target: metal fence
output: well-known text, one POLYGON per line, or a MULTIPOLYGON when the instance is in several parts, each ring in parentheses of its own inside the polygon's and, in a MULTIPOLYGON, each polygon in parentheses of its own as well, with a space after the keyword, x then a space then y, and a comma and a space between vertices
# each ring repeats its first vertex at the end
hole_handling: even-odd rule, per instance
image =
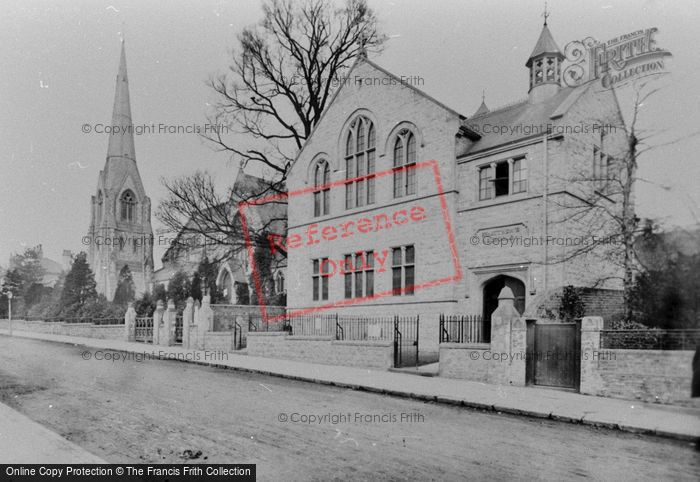
POLYGON ((676 329, 672 330, 650 329, 634 330, 602 330, 600 336, 600 348, 611 349, 667 350, 695 350, 700 344, 700 329, 676 329))
POLYGON ((137 317, 135 320, 135 340, 145 342, 153 342, 153 317, 137 317))
POLYGON ((490 343, 490 336, 485 327, 483 317, 479 315, 441 315, 439 321, 439 343, 490 343))

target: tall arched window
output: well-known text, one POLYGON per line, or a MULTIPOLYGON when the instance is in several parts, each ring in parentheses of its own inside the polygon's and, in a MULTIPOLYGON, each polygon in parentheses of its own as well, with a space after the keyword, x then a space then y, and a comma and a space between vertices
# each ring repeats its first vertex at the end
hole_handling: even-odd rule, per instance
POLYGON ((357 207, 375 203, 375 179, 373 175, 375 171, 376 139, 376 133, 372 122, 364 116, 360 116, 352 122, 346 139, 345 150, 345 159, 346 179, 359 179, 346 183, 346 210, 357 207))
POLYGON ((329 214, 330 210, 330 186, 328 186, 330 179, 330 170, 328 162, 324 160, 320 160, 316 165, 314 169, 314 186, 316 189, 314 193, 314 216, 316 217, 329 214))
POLYGON ((408 129, 403 129, 398 134, 394 144, 394 158, 393 162, 394 172, 394 198, 402 197, 402 196, 415 194, 416 154, 416 139, 414 134, 408 129))
POLYGON ((284 276, 281 271, 277 273, 277 274, 275 286, 275 292, 279 294, 284 292, 285 290, 285 283, 284 276))
POLYGON ((97 202, 97 222, 101 222, 103 213, 103 195, 101 189, 98 193, 97 202))
POLYGON ((134 221, 134 214, 136 202, 135 196, 131 190, 125 190, 120 199, 121 209, 121 219, 125 221, 132 222, 134 221))

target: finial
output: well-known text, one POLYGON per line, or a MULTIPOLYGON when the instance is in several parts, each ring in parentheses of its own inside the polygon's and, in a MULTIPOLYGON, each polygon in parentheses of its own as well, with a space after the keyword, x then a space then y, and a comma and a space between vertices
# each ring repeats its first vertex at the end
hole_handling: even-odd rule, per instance
POLYGON ((483 89, 482 92, 482 103, 485 103, 485 89, 483 89))
POLYGON ((122 24, 122 28, 119 34, 120 34, 120 39, 122 44, 124 44, 125 40, 124 29, 125 31, 125 23, 123 20, 122 24))
POLYGON ((550 14, 547 10, 547 3, 545 0, 544 6, 544 10, 543 14, 544 20, 544 26, 547 26, 547 20, 550 14))

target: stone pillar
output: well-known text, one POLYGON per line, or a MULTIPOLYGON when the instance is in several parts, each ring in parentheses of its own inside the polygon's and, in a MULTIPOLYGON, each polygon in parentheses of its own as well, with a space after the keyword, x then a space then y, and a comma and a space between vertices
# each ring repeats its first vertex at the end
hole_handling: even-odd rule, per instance
MULTIPOLYGON (((510 384, 516 381, 524 386, 525 374, 525 365, 522 363, 522 374, 519 373, 520 363, 515 368, 511 367, 514 356, 510 356, 513 351, 513 344, 512 335, 514 322, 520 321, 520 314, 514 306, 514 296, 510 288, 504 286, 499 295, 499 303, 497 308, 491 316, 491 354, 497 354, 500 359, 490 361, 494 364, 489 371, 491 382, 503 384, 510 384)), ((520 331, 524 328, 519 325, 517 327, 518 345, 520 342, 520 331)))
POLYGON ((602 384, 598 371, 598 362, 600 347, 600 332, 604 326, 602 317, 583 317, 581 324, 581 353, 580 376, 580 393, 584 394, 597 395, 601 388, 602 384))
POLYGON ((160 345, 160 336, 161 326, 163 322, 164 312, 165 311, 164 304, 163 300, 158 300, 156 308, 153 314, 153 339, 152 341, 153 345, 160 345))
POLYGON ((126 312, 124 316, 125 326, 125 337, 126 341, 135 341, 135 328, 136 313, 132 303, 128 303, 128 307, 126 312))
POLYGON ((174 343, 174 332, 176 320, 176 310, 174 300, 169 299, 167 303, 167 308, 163 316, 163 323, 161 327, 161 332, 159 336, 159 345, 164 346, 172 346, 174 343))
POLYGON ((192 297, 189 297, 183 312, 183 327, 182 344, 183 348, 187 349, 191 349, 190 342, 190 328, 192 327, 194 320, 194 301, 192 297))
POLYGON ((519 386, 525 386, 526 382, 526 361, 527 339, 527 330, 526 321, 524 317, 519 317, 512 322, 511 341, 511 356, 509 379, 509 384, 519 386))
POLYGON ((205 342, 205 338, 206 332, 213 330, 213 311, 210 305, 210 295, 204 295, 202 299, 202 304, 198 312, 197 329, 198 344, 197 348, 201 350, 206 349, 205 342))

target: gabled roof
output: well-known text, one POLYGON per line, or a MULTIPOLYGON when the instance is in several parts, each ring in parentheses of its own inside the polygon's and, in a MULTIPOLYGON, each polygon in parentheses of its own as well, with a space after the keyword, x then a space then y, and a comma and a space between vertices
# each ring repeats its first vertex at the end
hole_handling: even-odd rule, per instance
POLYGON ((539 38, 531 54, 525 65, 529 68, 534 58, 544 54, 556 54, 562 57, 564 57, 553 38, 553 37, 546 24, 545 23, 542 30, 539 38))
POLYGON ((548 125, 558 118, 564 116, 569 109, 592 84, 588 83, 577 87, 565 87, 551 97, 539 103, 531 103, 527 98, 514 104, 475 116, 462 122, 462 123, 480 134, 481 138, 472 144, 463 152, 456 153, 458 158, 466 155, 472 154, 515 142, 537 134, 544 134, 548 125))
MULTIPOLYGON (((362 63, 369 65, 395 81, 400 85, 410 89, 430 101, 462 120, 466 119, 466 117, 443 103, 439 101, 420 89, 404 81, 399 77, 378 65, 367 58, 365 54, 358 57, 345 75, 349 79, 351 73, 362 63)), ((346 88, 347 82, 343 82, 339 88, 334 92, 327 104, 318 121, 314 126, 301 148, 295 157, 291 165, 294 165, 306 148, 326 114, 330 109, 342 90, 346 88)), ((468 133, 478 137, 477 133, 470 132, 468 133)))

